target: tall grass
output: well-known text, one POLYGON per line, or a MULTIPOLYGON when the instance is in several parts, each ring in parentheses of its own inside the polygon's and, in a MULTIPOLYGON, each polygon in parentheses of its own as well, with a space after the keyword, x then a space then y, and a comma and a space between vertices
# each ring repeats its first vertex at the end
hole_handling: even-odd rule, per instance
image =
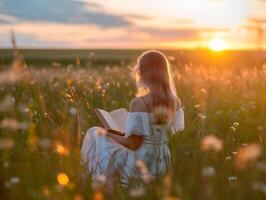
POLYGON ((104 198, 123 199, 139 198, 144 199, 243 199, 266 199, 266 159, 265 155, 266 93, 266 68, 242 68, 230 67, 220 68, 183 66, 182 69, 178 68, 174 60, 172 60, 173 76, 178 94, 185 108, 186 127, 184 131, 170 137, 170 148, 172 156, 171 167, 168 174, 155 184, 129 191, 116 184, 113 193, 107 193, 92 188, 90 178, 84 176, 83 168, 80 162, 80 147, 84 134, 88 128, 99 124, 92 112, 92 108, 99 107, 110 110, 128 106, 130 101, 135 95, 136 91, 130 69, 126 67, 87 68, 77 67, 41 69, 16 69, 1 72, 0 81, 0 156, 0 199, 100 199, 104 198), (10 81, 6 74, 16 77, 10 81))

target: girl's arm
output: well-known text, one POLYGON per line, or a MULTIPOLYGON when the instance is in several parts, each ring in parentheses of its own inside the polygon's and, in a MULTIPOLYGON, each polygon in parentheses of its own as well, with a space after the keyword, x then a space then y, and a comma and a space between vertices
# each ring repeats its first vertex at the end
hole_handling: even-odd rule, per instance
MULTIPOLYGON (((129 135, 128 137, 120 136, 116 134, 113 134, 109 132, 107 132, 107 136, 110 137, 115 141, 125 147, 131 150, 135 151, 142 145, 143 141, 143 137, 135 134, 134 133, 129 135)), ((141 103, 143 103, 141 99, 137 98, 134 98, 130 103, 130 104, 129 108, 130 112, 133 112, 140 111, 138 110, 143 108, 140 108, 141 103)), ((144 107, 145 109, 145 105, 141 107, 144 107)))
POLYGON ((141 136, 135 135, 133 134, 127 137, 121 136, 107 132, 106 136, 110 137, 111 138, 118 143, 127 148, 131 150, 135 151, 142 145, 143 141, 143 137, 141 136))

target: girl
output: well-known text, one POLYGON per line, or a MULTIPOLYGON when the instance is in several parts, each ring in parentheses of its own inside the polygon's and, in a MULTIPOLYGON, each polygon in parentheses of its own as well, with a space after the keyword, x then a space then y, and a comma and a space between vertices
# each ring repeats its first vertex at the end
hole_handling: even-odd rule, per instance
POLYGON ((98 127, 93 127, 88 130, 84 139, 81 151, 83 160, 88 171, 92 176, 93 181, 97 181, 97 177, 106 177, 107 183, 110 187, 115 177, 114 175, 118 173, 121 184, 128 187, 136 184, 141 178, 147 182, 155 179, 165 174, 170 163, 170 154, 168 146, 168 135, 170 127, 175 132, 183 130, 184 126, 184 120, 183 111, 180 105, 180 99, 175 95, 175 90, 172 84, 171 76, 168 61, 164 54, 158 51, 153 50, 144 52, 139 58, 136 69, 136 75, 138 89, 140 90, 144 87, 147 92, 143 95, 132 100, 130 104, 127 122, 125 130, 125 136, 121 136, 111 133, 111 131, 105 131, 98 127))

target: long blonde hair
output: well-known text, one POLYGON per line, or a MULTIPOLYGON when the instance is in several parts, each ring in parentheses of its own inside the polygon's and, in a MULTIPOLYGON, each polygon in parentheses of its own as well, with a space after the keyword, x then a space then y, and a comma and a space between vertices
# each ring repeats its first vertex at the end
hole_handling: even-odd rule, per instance
POLYGON ((171 75, 169 63, 166 57, 162 52, 154 50, 150 50, 143 53, 138 59, 136 67, 136 77, 138 90, 141 90, 144 86, 148 91, 152 91, 151 96, 151 107, 153 110, 159 107, 167 108, 168 115, 172 118, 173 115, 177 106, 176 100, 178 100, 175 90, 171 75))

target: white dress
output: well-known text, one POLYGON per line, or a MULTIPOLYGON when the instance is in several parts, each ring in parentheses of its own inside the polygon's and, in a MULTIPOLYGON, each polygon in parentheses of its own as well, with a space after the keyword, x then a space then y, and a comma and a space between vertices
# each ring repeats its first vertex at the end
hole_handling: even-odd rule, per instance
MULTIPOLYGON (((113 178, 118 176, 122 185, 131 186, 144 176, 136 165, 136 161, 140 161, 145 165, 149 175, 153 177, 158 177, 165 174, 170 164, 170 152, 168 146, 168 140, 169 126, 165 126, 151 125, 150 120, 151 114, 146 112, 129 112, 125 132, 127 137, 132 133, 143 136, 144 142, 138 150, 134 151, 130 150, 119 144, 110 138, 98 133, 99 127, 90 128, 87 132, 84 138, 81 150, 81 156, 86 168, 91 175, 93 180, 97 180, 97 176, 105 175, 108 184, 112 184, 113 178)), ((184 129, 184 113, 181 107, 176 113, 173 124, 175 132, 180 131, 184 129)))

